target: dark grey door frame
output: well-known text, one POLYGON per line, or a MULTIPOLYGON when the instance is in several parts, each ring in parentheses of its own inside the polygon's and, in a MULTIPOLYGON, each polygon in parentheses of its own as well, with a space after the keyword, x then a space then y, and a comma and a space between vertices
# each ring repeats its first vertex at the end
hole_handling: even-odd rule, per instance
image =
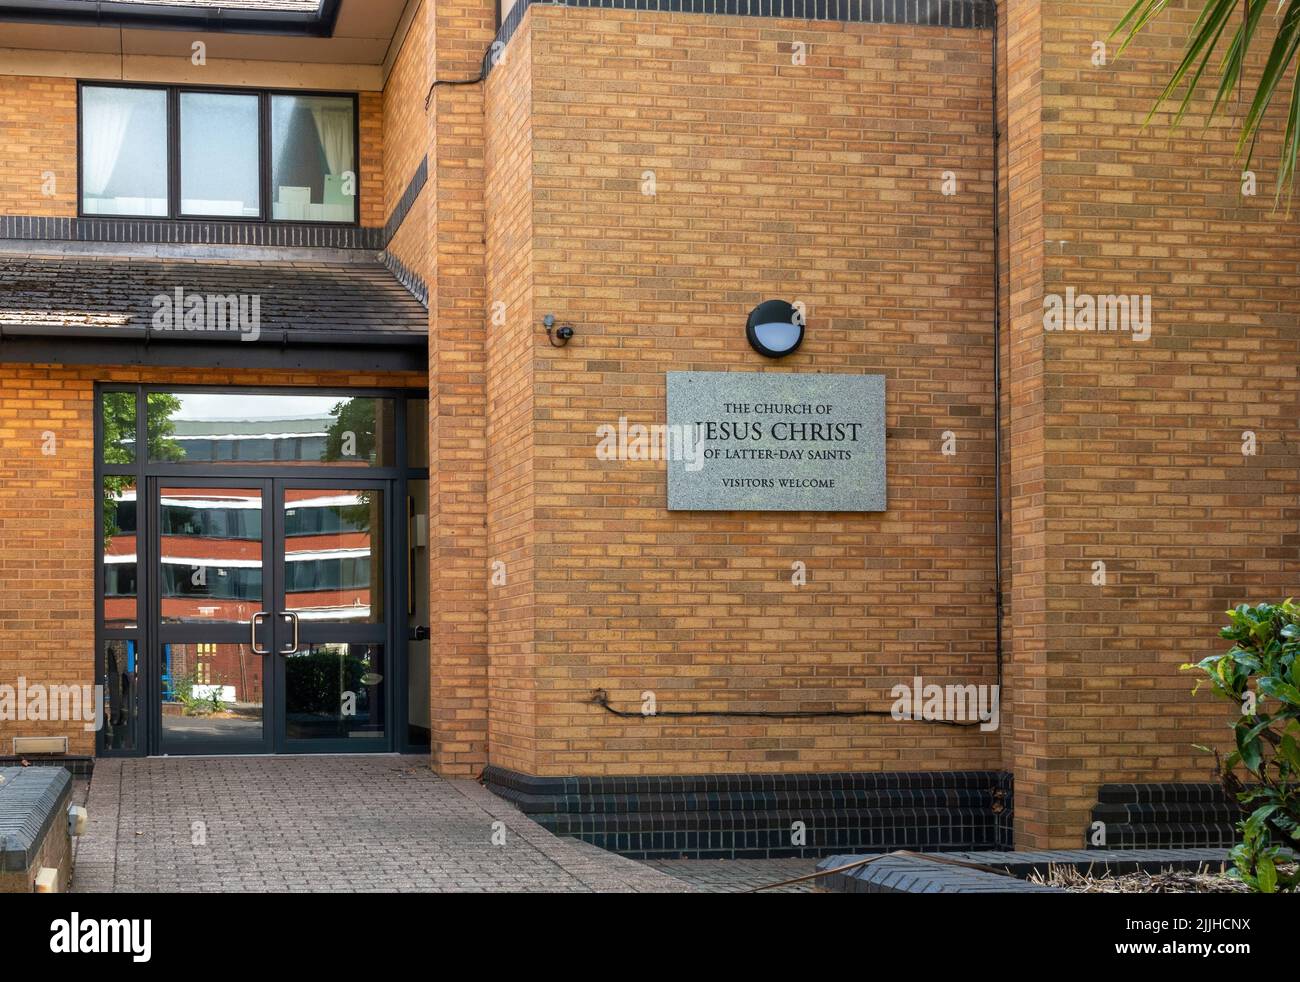
MULTIPOLYGON (((275 753, 326 753, 391 751, 399 747, 395 713, 396 699, 393 666, 398 662, 394 656, 399 624, 397 580, 405 565, 397 562, 396 480, 362 478, 300 479, 295 476, 273 480, 269 507, 273 513, 272 560, 275 570, 273 590, 269 594, 272 639, 269 671, 274 676, 277 701, 273 715, 275 753), (376 624, 352 624, 301 622, 295 625, 282 618, 288 609, 286 568, 288 553, 285 517, 287 492, 296 489, 347 490, 378 490, 384 492, 383 528, 378 539, 383 549, 382 620, 376 624), (296 640, 298 649, 314 642, 368 643, 381 645, 383 653, 379 669, 384 681, 382 710, 385 723, 385 738, 359 745, 355 740, 291 740, 287 733, 287 660, 289 644, 296 640)), ((400 596, 405 597, 404 576, 400 596)))
MULTIPOLYGON (((136 668, 131 694, 135 721, 130 750, 106 748, 102 732, 96 740, 97 756, 144 756, 158 754, 161 736, 161 646, 163 633, 158 614, 160 591, 154 571, 160 543, 153 505, 154 488, 164 482, 197 486, 263 488, 264 601, 279 587, 272 554, 276 517, 271 512, 277 481, 284 487, 316 481, 336 488, 373 482, 387 486, 386 519, 386 677, 391 684, 385 687, 386 738, 366 750, 428 751, 411 745, 408 734, 406 597, 408 581, 408 526, 406 515, 409 481, 429 481, 428 466, 407 467, 408 402, 428 398, 424 390, 393 388, 314 388, 294 386, 222 386, 114 383, 95 384, 94 444, 95 626, 94 671, 97 684, 106 679, 105 646, 110 641, 135 642, 136 668), (396 400, 394 467, 273 466, 257 465, 153 464, 148 461, 147 394, 152 392, 242 393, 385 398, 396 400), (133 477, 136 490, 136 627, 108 627, 105 623, 103 504, 105 476, 133 477), (103 396, 110 391, 135 393, 137 459, 131 464, 103 464, 103 396)), ((248 628, 233 626, 233 638, 248 642, 248 628)), ((264 685, 274 684, 276 671, 264 672, 264 685)), ((171 629, 165 636, 178 638, 184 632, 171 629)), ((317 747, 317 752, 339 752, 317 747)), ((240 752, 222 748, 221 753, 240 752)))
POLYGON ((146 557, 148 575, 160 585, 163 534, 158 521, 164 486, 175 485, 197 489, 257 489, 261 494, 262 586, 258 624, 165 624, 161 618, 162 588, 151 589, 146 635, 147 657, 145 661, 150 705, 151 753, 189 756, 282 753, 390 752, 395 749, 398 735, 394 712, 397 702, 393 673, 398 591, 393 588, 399 573, 395 543, 395 480, 351 478, 355 471, 341 479, 270 478, 246 480, 233 476, 195 478, 166 476, 147 477, 147 503, 151 530, 146 557), (383 528, 375 538, 383 547, 382 621, 373 625, 302 622, 297 629, 286 619, 288 542, 285 526, 286 493, 292 489, 376 490, 384 492, 383 528), (255 640, 267 653, 254 655, 262 658, 262 737, 258 741, 206 743, 194 741, 179 752, 162 744, 163 646, 170 643, 250 644, 255 640), (295 639, 300 647, 314 642, 377 643, 384 653, 378 670, 385 680, 382 710, 385 727, 384 738, 363 745, 349 740, 290 740, 287 734, 287 657, 295 652, 287 650, 295 639))
MULTIPOLYGON (((137 556, 137 581, 143 594, 146 580, 152 585, 143 619, 144 655, 142 662, 147 673, 144 689, 148 700, 148 748, 151 755, 167 754, 170 749, 162 745, 163 685, 163 648, 164 644, 229 643, 247 644, 252 632, 263 648, 273 643, 272 631, 268 625, 216 624, 203 625, 163 624, 161 617, 163 591, 160 581, 162 553, 162 531, 157 518, 161 513, 163 484, 179 484, 186 488, 257 488, 262 496, 261 532, 262 558, 262 606, 264 611, 272 598, 278 573, 274 559, 272 517, 270 509, 273 482, 269 479, 246 479, 233 475, 216 478, 208 477, 185 478, 180 481, 159 476, 147 476, 144 495, 137 489, 137 514, 147 510, 148 542, 143 557, 137 556), (143 497, 144 509, 139 504, 143 497)), ((184 755, 270 753, 274 751, 272 716, 278 698, 268 655, 261 655, 265 660, 262 673, 263 693, 262 739, 243 743, 224 742, 219 744, 195 743, 185 749, 184 755)))

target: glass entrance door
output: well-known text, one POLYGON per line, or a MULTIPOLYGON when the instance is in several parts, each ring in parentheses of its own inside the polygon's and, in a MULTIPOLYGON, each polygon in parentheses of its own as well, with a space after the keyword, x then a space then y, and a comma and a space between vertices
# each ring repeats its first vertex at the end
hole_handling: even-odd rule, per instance
POLYGON ((392 561, 392 482, 381 480, 190 480, 159 478, 150 481, 157 637, 158 752, 165 754, 384 751, 393 747, 389 685, 392 561))
POLYGON ((276 746, 283 751, 383 751, 392 743, 388 701, 389 612, 391 495, 388 482, 276 481, 274 489, 276 561, 274 669, 279 696, 276 723, 276 746))
POLYGON ((270 753, 273 733, 266 708, 274 702, 271 654, 274 628, 267 613, 273 601, 272 482, 163 479, 150 480, 153 582, 158 584, 152 599, 158 641, 154 690, 158 701, 159 753, 170 754, 270 753))

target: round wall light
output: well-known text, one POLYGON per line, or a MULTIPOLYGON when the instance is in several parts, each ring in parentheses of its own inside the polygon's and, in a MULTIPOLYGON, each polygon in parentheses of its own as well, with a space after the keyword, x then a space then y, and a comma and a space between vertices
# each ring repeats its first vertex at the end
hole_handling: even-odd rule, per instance
POLYGON ((791 304, 782 300, 769 300, 758 305, 749 314, 746 331, 749 344, 764 357, 779 358, 791 354, 800 347, 804 337, 803 315, 791 304))

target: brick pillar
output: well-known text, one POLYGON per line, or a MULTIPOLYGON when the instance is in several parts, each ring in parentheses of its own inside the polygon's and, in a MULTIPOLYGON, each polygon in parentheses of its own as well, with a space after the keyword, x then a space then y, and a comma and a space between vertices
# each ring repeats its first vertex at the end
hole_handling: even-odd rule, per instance
MULTIPOLYGON (((429 295, 431 654, 432 757, 435 770, 446 775, 475 775, 487 762, 487 554, 486 515, 485 262, 483 85, 435 86, 428 105, 429 160, 429 295)), ((434 79, 470 79, 479 73, 483 56, 495 35, 492 0, 441 0, 425 5, 430 73, 434 79)))
POLYGON ((1012 653, 1009 680, 1016 698, 1007 754, 1015 775, 1017 845, 1054 848, 1082 846, 1100 784, 1206 782, 1213 779, 1212 762, 1195 745, 1230 746, 1229 707, 1200 692, 1179 666, 1224 650, 1218 635, 1225 607, 1291 596, 1300 564, 1294 506, 1300 471, 1294 395, 1294 367, 1297 218, 1274 211, 1269 189, 1284 120, 1267 118, 1255 162, 1261 181, 1259 195, 1242 194, 1242 162, 1234 158, 1237 121, 1206 126, 1208 102, 1200 97, 1182 126, 1172 131, 1169 103, 1146 129, 1142 123, 1180 59, 1200 5, 1171 5, 1120 58, 1112 38, 1107 59, 1093 57, 1128 8, 1128 0, 1008 0, 1008 113, 1011 276, 1010 442, 1013 540, 1012 653), (1044 298, 1132 296, 1150 303, 1144 338, 1111 322, 1102 330, 1044 330, 1044 298), (1242 452, 1245 432, 1261 440, 1256 453, 1242 452))
MULTIPOLYGON (((1005 6, 1006 27, 1007 167, 1002 179, 1008 190, 1008 239, 1011 291, 1008 298, 1010 359, 1004 370, 1010 410, 1007 433, 1010 452, 1011 589, 1006 684, 1015 696, 1011 719, 1004 719, 1004 757, 1012 768, 1015 782, 1015 843, 1021 848, 1046 848, 1054 844, 1051 811, 1054 758, 1050 729, 1051 687, 1045 564, 1047 560, 1044 407, 1044 334, 1041 321, 1044 280, 1044 225, 1042 175, 1041 13, 1038 0, 1010 0, 1005 6)), ((1079 846, 1081 842, 1055 840, 1055 844, 1079 846)))

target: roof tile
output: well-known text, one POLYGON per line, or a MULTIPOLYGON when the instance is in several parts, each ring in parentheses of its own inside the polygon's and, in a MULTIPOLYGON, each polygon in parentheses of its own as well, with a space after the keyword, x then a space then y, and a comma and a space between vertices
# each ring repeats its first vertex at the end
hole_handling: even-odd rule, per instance
POLYGON ((174 302, 178 288, 186 299, 196 295, 207 297, 242 297, 249 312, 256 297, 262 332, 329 332, 374 334, 377 341, 387 337, 406 338, 427 333, 427 309, 378 263, 347 263, 117 257, 79 257, 0 256, 0 332, 25 327, 80 329, 102 327, 143 330, 155 327, 155 312, 174 302))

